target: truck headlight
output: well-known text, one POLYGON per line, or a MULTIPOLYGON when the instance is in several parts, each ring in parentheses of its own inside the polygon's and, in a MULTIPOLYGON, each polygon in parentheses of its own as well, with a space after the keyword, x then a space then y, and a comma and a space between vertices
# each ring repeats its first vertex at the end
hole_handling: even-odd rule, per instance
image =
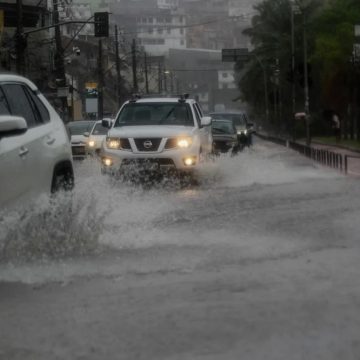
POLYGON ((177 146, 180 148, 189 148, 192 144, 192 138, 190 137, 184 137, 182 138, 178 138, 177 142, 177 146))
POLYGON ((89 147, 95 147, 95 143, 96 144, 94 140, 90 140, 88 143, 89 147))
POLYGON ((106 146, 111 149, 120 149, 121 143, 119 138, 111 138, 111 137, 106 139, 106 146))

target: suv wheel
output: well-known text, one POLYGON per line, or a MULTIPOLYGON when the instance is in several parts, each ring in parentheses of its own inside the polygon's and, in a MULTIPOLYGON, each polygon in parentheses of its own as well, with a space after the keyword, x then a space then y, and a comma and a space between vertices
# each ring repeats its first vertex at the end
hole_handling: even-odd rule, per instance
POLYGON ((73 169, 71 163, 63 163, 59 164, 55 167, 51 186, 51 193, 55 193, 62 190, 65 191, 70 191, 73 189, 74 185, 74 178, 73 169))

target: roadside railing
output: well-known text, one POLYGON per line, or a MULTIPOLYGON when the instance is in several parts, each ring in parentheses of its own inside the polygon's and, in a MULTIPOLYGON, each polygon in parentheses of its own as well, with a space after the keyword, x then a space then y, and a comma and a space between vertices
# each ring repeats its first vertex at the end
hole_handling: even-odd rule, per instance
POLYGON ((347 155, 343 156, 343 155, 336 152, 325 149, 321 149, 313 147, 307 145, 284 139, 278 138, 273 136, 269 136, 257 133, 256 135, 260 138, 281 145, 288 147, 321 164, 338 170, 347 174, 349 173, 349 158, 358 158, 360 161, 360 156, 347 155))
POLYGON ((343 170, 343 157, 341 154, 325 149, 320 149, 290 141, 287 141, 287 147, 288 147, 300 153, 309 158, 326 166, 337 169, 341 171, 343 170))
MULTIPOLYGON (((358 159, 360 164, 360 156, 350 155, 345 155, 344 158, 344 170, 345 174, 349 174, 349 159, 358 159)), ((357 175, 360 175, 360 165, 359 168, 359 172, 354 173, 357 175)))

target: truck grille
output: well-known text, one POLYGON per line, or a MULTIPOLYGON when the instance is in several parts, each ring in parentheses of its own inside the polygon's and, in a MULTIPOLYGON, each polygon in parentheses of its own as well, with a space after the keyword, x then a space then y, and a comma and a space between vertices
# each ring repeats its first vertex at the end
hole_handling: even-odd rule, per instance
POLYGON ((158 149, 161 142, 162 138, 135 138, 136 139, 134 139, 137 150, 143 152, 156 152, 158 149))

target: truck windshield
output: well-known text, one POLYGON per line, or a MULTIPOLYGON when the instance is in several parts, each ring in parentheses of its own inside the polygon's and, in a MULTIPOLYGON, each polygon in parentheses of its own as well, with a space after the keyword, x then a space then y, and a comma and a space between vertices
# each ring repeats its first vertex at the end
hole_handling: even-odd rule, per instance
POLYGON ((166 125, 189 126, 194 126, 194 123, 189 105, 185 103, 168 103, 170 102, 162 103, 130 103, 125 106, 120 113, 115 123, 115 127, 126 126, 156 125, 166 125))

